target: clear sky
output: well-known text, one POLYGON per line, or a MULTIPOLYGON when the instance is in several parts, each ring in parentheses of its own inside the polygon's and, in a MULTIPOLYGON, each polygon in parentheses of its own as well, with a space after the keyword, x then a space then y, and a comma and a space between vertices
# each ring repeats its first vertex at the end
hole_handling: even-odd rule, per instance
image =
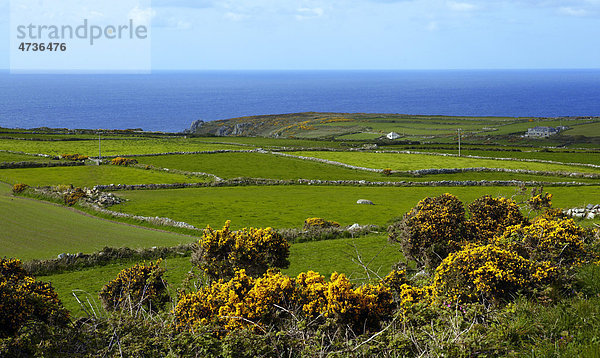
MULTIPOLYGON (((216 69, 234 70, 253 69, 487 69, 600 68, 600 0, 303 0, 153 0, 152 5, 152 68, 157 70, 216 69)), ((8 68, 9 26, 9 0, 0 0, 0 68, 8 68)))

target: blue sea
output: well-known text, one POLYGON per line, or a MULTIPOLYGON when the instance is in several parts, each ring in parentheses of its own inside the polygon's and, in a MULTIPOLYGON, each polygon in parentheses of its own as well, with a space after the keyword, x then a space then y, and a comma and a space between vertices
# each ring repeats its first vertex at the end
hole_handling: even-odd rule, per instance
POLYGON ((423 114, 436 114, 466 116, 527 116, 544 117, 567 116, 600 116, 600 70, 491 70, 483 71, 442 71, 217 71, 195 72, 155 72, 149 75, 98 74, 62 75, 12 75, 0 72, 0 126, 13 128, 56 127, 79 128, 141 128, 145 130, 178 131, 188 128, 191 122, 198 119, 211 120, 251 115, 302 112, 306 111, 423 114))

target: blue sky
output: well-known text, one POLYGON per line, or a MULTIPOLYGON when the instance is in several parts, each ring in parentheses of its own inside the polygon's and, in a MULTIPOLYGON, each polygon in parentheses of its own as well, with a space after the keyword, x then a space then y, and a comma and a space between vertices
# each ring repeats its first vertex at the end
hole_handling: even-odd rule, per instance
MULTIPOLYGON (((152 5, 152 68, 174 70, 196 69, 200 70, 213 69, 238 70, 249 69, 489 69, 600 68, 600 0, 455 0, 220 0, 153 0, 152 5)), ((8 0, 0 0, 0 64, 0 68, 7 68, 9 40, 8 0)))

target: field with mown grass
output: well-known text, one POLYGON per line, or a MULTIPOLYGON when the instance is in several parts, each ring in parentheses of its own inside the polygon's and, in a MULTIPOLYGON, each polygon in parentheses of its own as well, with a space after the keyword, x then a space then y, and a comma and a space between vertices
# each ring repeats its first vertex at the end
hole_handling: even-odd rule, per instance
POLYGON ((1 245, 0 256, 15 257, 25 260, 33 259, 54 258, 61 253, 93 252, 99 250, 105 246, 133 248, 159 246, 174 246, 178 244, 193 241, 193 238, 173 233, 161 232, 134 227, 82 215, 67 208, 44 202, 11 196, 7 185, 2 184, 0 194, 0 241, 1 245))
POLYGON ((324 159, 362 167, 377 169, 389 168, 402 171, 435 168, 458 168, 479 167, 534 170, 539 171, 573 172, 590 173, 600 173, 600 168, 595 168, 583 166, 577 166, 531 162, 517 161, 510 161, 490 159, 481 159, 461 157, 420 154, 386 153, 350 152, 330 152, 309 151, 305 152, 289 152, 288 154, 324 159))
MULTIPOLYGON (((120 192, 116 194, 130 201, 114 206, 113 210, 137 215, 169 217, 201 228, 209 225, 214 228, 220 228, 226 220, 231 220, 233 229, 247 226, 284 228, 299 227, 307 217, 321 217, 338 222, 343 225, 350 225, 354 223, 384 225, 394 218, 402 216, 420 200, 428 196, 435 196, 448 192, 456 195, 464 202, 470 202, 479 197, 488 194, 495 196, 502 195, 509 197, 515 193, 515 187, 363 187, 341 186, 250 186, 240 187, 177 189, 154 191, 134 191, 120 192), (357 199, 367 199, 373 201, 375 205, 356 205, 357 199)), ((545 189, 554 195, 554 206, 559 207, 578 207, 595 202, 600 195, 600 187, 549 187, 545 189)))
POLYGON ((205 182, 210 180, 206 177, 176 174, 136 168, 111 165, 85 165, 87 166, 65 167, 37 168, 17 169, 5 169, 0 172, 0 181, 11 184, 24 183, 33 186, 44 186, 67 185, 71 184, 77 187, 86 187, 90 188, 96 185, 119 184, 157 184, 180 183, 192 183, 205 182))
POLYGON ((299 179, 344 180, 364 180, 379 181, 385 179, 382 174, 349 169, 330 165, 270 154, 256 153, 219 153, 217 154, 180 155, 139 157, 135 158, 142 164, 148 164, 158 167, 183 170, 193 172, 204 172, 214 174, 222 178, 250 177, 255 178, 288 179, 299 179))
MULTIPOLYGON (((105 139, 101 141, 101 152, 102 156, 109 156, 162 153, 167 152, 184 152, 207 151, 228 149, 232 150, 249 149, 253 149, 247 146, 241 147, 237 145, 208 143, 202 140, 192 138, 188 139, 180 137, 174 137, 172 138, 137 138, 105 139)), ((5 139, 0 139, 0 150, 6 150, 55 155, 78 153, 78 154, 90 156, 98 156, 99 150, 98 138, 94 139, 77 141, 37 141, 27 140, 5 139)))
MULTIPOLYGON (((584 151, 569 151, 554 149, 545 151, 529 148, 524 148, 519 151, 505 151, 483 150, 479 150, 475 148, 461 149, 461 155, 466 156, 470 155, 473 156, 502 158, 529 159, 535 159, 559 162, 564 163, 578 163, 599 165, 600 161, 600 152, 584 151)), ((458 154, 458 148, 448 148, 442 149, 428 148, 422 150, 416 149, 413 151, 418 151, 439 153, 458 154)))
POLYGON ((192 172, 202 172, 214 174, 224 179, 242 177, 281 179, 352 180, 381 181, 430 181, 453 180, 459 181, 470 180, 512 180, 550 182, 568 182, 573 181, 595 183, 600 182, 598 179, 572 178, 568 176, 547 176, 524 174, 480 172, 449 174, 437 174, 418 176, 396 174, 392 176, 385 176, 384 174, 358 170, 313 161, 262 153, 220 153, 216 154, 176 155, 139 157, 135 158, 142 164, 148 164, 156 167, 182 170, 192 172))

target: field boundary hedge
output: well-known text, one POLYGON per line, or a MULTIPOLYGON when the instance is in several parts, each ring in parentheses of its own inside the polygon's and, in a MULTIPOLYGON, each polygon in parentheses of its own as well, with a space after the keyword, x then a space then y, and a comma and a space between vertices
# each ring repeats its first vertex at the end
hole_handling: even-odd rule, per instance
MULTIPOLYGON (((200 151, 184 152, 167 152, 144 154, 130 154, 110 155, 102 156, 102 159, 110 159, 120 157, 128 158, 141 157, 155 156, 178 155, 182 155, 205 154, 210 154, 233 153, 244 153, 257 152, 257 150, 237 150, 223 149, 221 150, 200 151)), ((89 158, 100 159, 97 157, 91 157, 89 158)))
POLYGON ((529 186, 594 186, 599 184, 577 182, 573 181, 569 182, 522 181, 516 180, 508 180, 454 181, 450 180, 417 182, 409 181, 380 181, 376 182, 363 180, 325 180, 307 179, 285 180, 254 178, 237 178, 218 182, 202 183, 147 184, 128 185, 124 184, 98 185, 93 188, 102 191, 145 190, 173 189, 188 188, 219 187, 244 186, 257 186, 298 185, 316 185, 339 186, 379 186, 402 187, 452 186, 520 186, 524 185, 529 186))
POLYGON ((79 166, 83 166, 86 164, 83 162, 34 162, 24 161, 22 162, 0 162, 0 169, 8 169, 31 168, 56 167, 66 167, 79 166))
POLYGON ((14 154, 19 154, 24 155, 41 157, 53 159, 58 160, 60 159, 60 157, 55 155, 51 155, 38 153, 30 153, 19 151, 4 150, 0 150, 0 152, 2 152, 14 154))
POLYGON ((142 260, 153 260, 161 258, 186 257, 191 256, 192 251, 196 243, 183 244, 172 247, 158 247, 134 249, 125 247, 119 248, 105 247, 100 251, 89 254, 77 253, 78 254, 61 253, 56 259, 34 260, 23 262, 23 268, 33 276, 45 276, 65 272, 79 270, 83 268, 102 266, 123 261, 142 260))

